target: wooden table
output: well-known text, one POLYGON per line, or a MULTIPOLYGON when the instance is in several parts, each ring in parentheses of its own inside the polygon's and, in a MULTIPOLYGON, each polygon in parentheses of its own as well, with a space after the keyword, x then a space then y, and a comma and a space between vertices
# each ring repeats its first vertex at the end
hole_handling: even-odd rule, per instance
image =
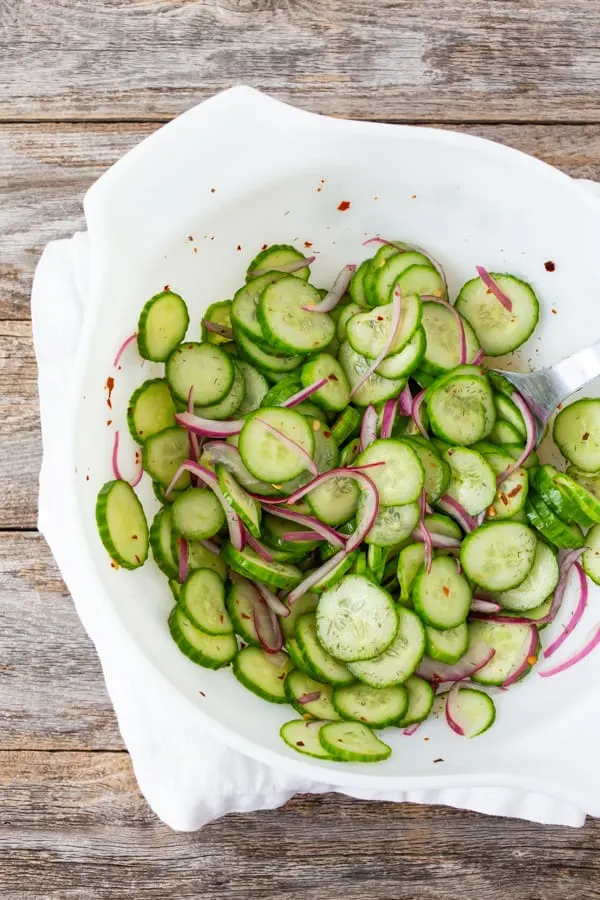
POLYGON ((600 897, 600 822, 575 830, 496 819, 445 809, 355 802, 338 797, 296 798, 281 811, 228 817, 191 836, 172 833, 154 818, 140 797, 104 688, 100 668, 45 544, 36 533, 37 476, 41 454, 29 309, 30 279, 44 243, 83 227, 80 198, 105 167, 163 122, 223 87, 243 81, 305 108, 325 114, 452 127, 508 143, 579 176, 600 179, 600 0, 253 0, 0 0, 0 715, 0 896, 5 900, 55 898, 260 898, 267 900, 392 900, 476 898, 480 900, 584 900, 600 897))

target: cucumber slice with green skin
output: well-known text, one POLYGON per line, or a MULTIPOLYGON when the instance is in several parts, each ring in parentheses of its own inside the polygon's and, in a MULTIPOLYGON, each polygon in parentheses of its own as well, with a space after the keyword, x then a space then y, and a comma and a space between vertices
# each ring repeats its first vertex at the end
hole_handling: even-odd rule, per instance
POLYGON ((261 596, 257 589, 245 579, 240 579, 229 585, 226 598, 226 607, 234 630, 245 643, 259 648, 260 643, 254 622, 254 609, 261 596))
POLYGON ((376 463, 384 463, 368 470, 369 476, 377 488, 380 505, 385 506, 397 506, 417 501, 424 486, 425 475, 423 467, 415 450, 407 441, 394 439, 379 440, 374 441, 358 458, 357 465, 366 465, 376 463))
POLYGON ((426 389, 437 380, 433 374, 426 372, 420 367, 411 374, 411 377, 421 388, 426 389))
POLYGON ((187 341, 175 348, 169 355, 166 361, 165 371, 167 380, 175 397, 183 403, 187 403, 190 389, 193 388, 194 405, 205 406, 216 404, 223 400, 233 385, 235 371, 232 358, 218 346, 212 344, 187 341))
POLYGON ((296 719, 285 723, 280 730, 280 736, 287 745, 298 752, 311 757, 321 759, 333 759, 330 753, 323 748, 319 739, 320 731, 325 722, 319 721, 306 721, 302 719, 296 719))
POLYGON ((299 670, 310 677, 314 677, 314 672, 309 665, 297 641, 294 637, 289 637, 286 642, 286 649, 295 669, 299 670))
POLYGON ((492 277, 498 286, 509 298, 512 304, 512 310, 506 309, 488 288, 479 277, 470 280, 462 287, 456 302, 456 308, 471 325, 486 356, 500 356, 513 351, 523 344, 531 335, 539 319, 539 304, 533 289, 525 282, 511 275, 491 273, 492 277))
POLYGON ((99 491, 96 504, 96 521, 100 538, 108 554, 115 563, 126 569, 137 569, 147 560, 149 545, 148 528, 143 508, 132 487, 127 481, 115 480, 106 483, 99 491))
POLYGON ((463 536, 461 528, 455 521, 448 516, 441 514, 426 515, 424 521, 427 528, 432 534, 436 534, 453 538, 462 542, 463 536))
POLYGON ((406 270, 413 266, 423 266, 432 269, 430 261, 423 254, 416 252, 407 252, 401 253, 397 252, 388 256, 383 265, 375 270, 369 285, 369 301, 371 306, 384 305, 391 302, 392 296, 397 280, 406 270))
POLYGON ((435 693, 431 684, 424 679, 416 675, 412 675, 403 683, 408 693, 408 705, 407 710, 403 718, 397 723, 399 727, 404 727, 424 721, 429 715, 433 705, 435 693))
POLYGON ((467 649, 469 641, 469 633, 467 624, 463 623, 454 628, 444 630, 436 629, 429 625, 425 626, 426 642, 426 653, 428 657, 449 664, 454 664, 463 656, 467 649))
MULTIPOLYGON (((553 598, 551 595, 541 604, 530 610, 520 610, 518 614, 520 618, 528 619, 535 623, 540 631, 549 623, 538 621, 545 619, 552 605, 553 598)), ((502 609, 496 614, 499 616, 514 617, 515 612, 511 610, 506 610, 502 609)))
POLYGON ((322 594, 324 592, 336 586, 347 572, 352 569, 358 555, 358 551, 352 551, 342 558, 335 568, 322 578, 320 581, 313 585, 314 592, 322 594))
POLYGON ((373 728, 383 728, 394 724, 405 715, 408 707, 408 693, 404 687, 400 685, 387 688, 380 688, 376 689, 364 684, 359 684, 345 687, 338 687, 334 689, 332 699, 333 707, 342 719, 357 722, 361 722, 373 728))
MULTIPOLYGON (((257 270, 268 270, 279 271, 280 267, 299 261, 304 258, 303 254, 291 245, 282 245, 272 245, 259 252, 250 263, 247 270, 246 277, 247 282, 251 282, 256 277, 252 274, 257 270)), ((310 278, 310 268, 307 266, 294 272, 294 276, 306 281, 310 278)))
POLYGON ((278 518, 267 513, 263 517, 262 522, 263 540, 270 548, 289 551, 292 547, 294 552, 300 559, 310 552, 318 546, 318 541, 303 541, 293 542, 286 540, 285 535, 289 533, 306 531, 306 526, 302 525, 283 519, 278 518))
POLYGON ((143 308, 138 321, 137 336, 138 351, 143 358, 153 361, 165 361, 173 350, 184 338, 189 325, 189 314, 185 303, 180 296, 172 292, 163 291, 150 299, 143 308))
MULTIPOLYGON (((487 513, 489 517, 495 520, 511 518, 524 509, 529 489, 529 480, 527 471, 524 467, 520 467, 503 480, 495 493, 495 498, 487 513)), ((513 463, 513 457, 501 451, 494 453, 487 453, 484 458, 497 476, 507 470, 513 463)))
POLYGON ((425 354, 426 346, 426 338, 424 329, 420 325, 410 340, 402 350, 392 356, 387 357, 376 369, 376 374, 389 378, 397 378, 406 377, 412 373, 421 364, 425 354))
POLYGON ((174 599, 177 604, 180 598, 182 585, 181 586, 180 582, 174 579, 169 579, 168 584, 174 599))
POLYGON ((538 541, 532 568, 523 582, 517 588, 495 594, 494 598, 505 609, 517 612, 532 610, 541 605, 557 586, 559 578, 559 568, 555 552, 543 541, 538 541))
POLYGON ((582 564, 585 574, 596 584, 600 584, 600 525, 595 525, 588 533, 586 537, 586 542, 587 548, 582 556, 582 564))
POLYGON ((344 685, 351 684, 356 680, 348 668, 341 662, 333 657, 321 644, 317 635, 316 614, 310 613, 300 617, 297 622, 295 637, 304 659, 313 677, 320 681, 335 685, 344 685))
MULTIPOLYGON (((497 686, 503 684, 521 657, 524 645, 531 640, 531 630, 536 625, 521 625, 513 623, 484 622, 482 619, 469 623, 470 639, 473 643, 482 642, 493 648, 495 652, 490 662, 471 676, 471 680, 480 684, 497 686)), ((531 664, 525 674, 530 670, 537 660, 534 654, 531 664)))
POLYGON ((206 668, 217 669, 228 666, 236 656, 238 648, 234 634, 210 635, 198 630, 187 617, 180 606, 176 605, 170 614, 168 622, 171 636, 183 654, 193 662, 206 668))
POLYGON ((332 722, 322 726, 319 733, 319 739, 324 749, 336 760, 351 762, 375 762, 387 759, 391 754, 391 748, 379 739, 368 726, 358 722, 332 722))
POLYGON ((376 688, 384 688, 403 683, 413 674, 423 658, 425 647, 425 630, 420 618, 412 610, 399 606, 397 610, 399 624, 397 635, 390 647, 379 656, 369 660, 349 663, 348 667, 351 673, 362 682, 376 688))
POLYGON ((220 402, 214 404, 203 406, 194 404, 194 410, 195 414, 205 418, 209 418, 215 420, 224 420, 238 414, 245 397, 245 381, 241 371, 236 361, 233 361, 234 379, 228 392, 220 402))
POLYGON ((225 591, 222 579, 212 569, 199 569, 191 574, 181 589, 179 603, 182 610, 194 627, 207 634, 214 635, 233 634, 233 625, 225 606, 225 591))
POLYGON ((280 624, 286 641, 295 635, 296 623, 301 616, 315 611, 317 607, 319 598, 316 594, 311 592, 304 595, 297 600, 292 604, 289 616, 280 618, 280 624))
POLYGON ((344 447, 342 449, 340 457, 340 467, 347 467, 353 464, 360 454, 360 439, 356 438, 349 443, 344 447))
POLYGON ((298 368, 303 363, 303 356, 278 353, 264 351, 256 342, 234 327, 235 340, 241 356, 248 362, 257 368, 270 379, 275 381, 279 378, 298 368))
POLYGON ((294 709, 302 715, 309 714, 316 719, 336 720, 340 718, 332 703, 333 686, 315 680, 298 669, 294 669, 288 673, 284 683, 284 690, 288 701, 294 709), (316 699, 303 703, 299 702, 303 697, 317 692, 320 696, 316 699))
POLYGON ((368 305, 365 293, 364 284, 364 280, 371 263, 371 259, 365 259, 358 267, 354 273, 349 286, 349 293, 352 301, 359 306, 365 307, 368 305))
POLYGON ((563 473, 559 473, 556 478, 555 482, 559 488, 569 497, 573 504, 577 507, 579 514, 577 521, 581 518, 587 518, 592 524, 600 524, 600 503, 596 497, 584 487, 563 473))
MULTIPOLYGON (((486 440, 472 445, 471 449, 475 450, 485 456, 491 453, 497 453, 500 451, 511 456, 513 460, 520 458, 524 449, 524 444, 503 443, 501 447, 486 440)), ((539 463, 539 457, 534 449, 522 464, 524 468, 529 469, 536 467, 539 463)))
POLYGON ((190 540, 200 540, 212 537, 220 531, 226 523, 225 515, 222 506, 212 490, 199 487, 191 487, 177 495, 171 507, 172 524, 176 533, 190 540))
MULTIPOLYGON (((189 453, 188 432, 178 426, 164 430, 148 438, 142 447, 142 464, 144 469, 151 477, 155 481, 164 486, 169 485, 181 463, 188 459, 189 453)), ((175 486, 175 490, 184 490, 190 485, 190 477, 188 472, 184 472, 179 478, 175 486)))
POLYGON ((533 485, 543 500, 563 522, 574 522, 586 528, 594 524, 569 492, 565 490, 558 479, 560 473, 551 465, 541 465, 534 471, 532 477, 533 485))
POLYGON ((173 555, 172 546, 172 523, 170 507, 163 507, 155 516, 150 529, 149 540, 154 560, 163 573, 170 579, 178 579, 178 559, 173 555))
POLYGON ((367 578, 356 575, 348 575, 321 596, 316 613, 318 639, 323 647, 338 660, 349 662, 370 659, 383 653, 392 643, 398 630, 398 621, 393 600, 390 595, 367 578))
POLYGON ((239 574, 252 580, 258 581, 271 587, 287 590, 293 589, 302 579, 302 572, 295 566, 275 561, 268 562, 260 557, 250 548, 239 551, 234 549, 228 542, 223 548, 222 557, 226 564, 239 574))
POLYGON ((222 335, 207 329, 205 323, 206 322, 223 326, 226 328, 231 328, 231 301, 227 300, 216 302, 210 305, 202 317, 201 328, 201 337, 203 342, 218 344, 222 344, 227 343, 229 339, 222 335))
POLYGON ((336 359, 328 353, 320 353, 307 362, 302 368, 301 379, 303 387, 308 387, 324 378, 328 379, 327 384, 312 395, 312 401, 327 411, 339 412, 347 407, 350 402, 350 387, 344 371, 336 359))
POLYGON ((293 479, 307 470, 305 460, 283 443, 278 435, 273 433, 264 423, 280 432, 300 447, 309 457, 313 457, 315 446, 314 433, 306 419, 297 412, 283 408, 271 407, 258 410, 247 418, 240 434, 238 448, 246 468, 259 480, 277 484, 293 479))
POLYGON ((272 271, 252 279, 236 292, 232 300, 231 313, 231 320, 235 338, 238 343, 238 334, 242 333, 261 349, 268 353, 270 349, 269 341, 265 336, 257 317, 258 303, 261 294, 266 287, 283 277, 283 273, 272 271))
POLYGON ((403 297, 413 294, 420 296, 435 296, 441 298, 445 298, 446 288, 444 282, 440 274, 429 264, 427 265, 414 265, 409 267, 397 278, 395 286, 399 288, 403 297))
POLYGON ((566 473, 569 477, 588 490, 596 499, 600 500, 600 473, 591 473, 585 472, 573 466, 569 466, 566 473))
POLYGON ((463 447, 454 447, 445 452, 443 459, 450 465, 451 475, 450 481, 446 489, 446 494, 459 502, 470 515, 476 515, 483 511, 494 503, 496 495, 496 475, 491 466, 482 455, 471 449, 463 447))
POLYGON ((378 305, 378 300, 377 295, 374 289, 374 283, 378 274, 385 265, 387 260, 399 254, 399 249, 391 245, 383 244, 376 252, 369 262, 369 266, 364 276, 363 287, 366 300, 367 306, 374 306, 378 305))
MULTIPOLYGON (((214 570, 224 581, 227 576, 227 567, 221 557, 216 555, 206 548, 201 542, 195 541, 188 541, 188 573, 201 568, 208 568, 214 570)), ((172 546, 175 544, 175 550, 177 550, 176 544, 177 538, 174 532, 172 546)), ((177 560, 179 559, 179 554, 174 552, 172 557, 177 560)))
MULTIPOLYGON (((374 360, 384 349, 391 332, 393 316, 393 304, 389 303, 384 306, 379 306, 373 309, 356 314, 348 322, 346 329, 347 339, 355 353, 374 360)), ((414 295, 407 296, 402 295, 402 311, 399 328, 386 356, 390 357, 402 351, 414 335, 421 322, 421 303, 418 297, 414 295)))
POLYGON ((308 311, 303 307, 316 307, 321 300, 318 291, 306 282, 293 276, 286 276, 266 287, 260 296, 257 313, 262 330, 272 347, 288 353, 312 353, 325 348, 332 341, 337 327, 327 313, 308 311))
POLYGON ((260 407, 268 391, 268 384, 263 374, 258 371, 255 367, 243 360, 237 360, 237 367, 241 373, 244 380, 245 388, 243 400, 236 413, 241 417, 256 410, 260 407))
MULTIPOLYGON (((514 402, 505 394, 497 391, 494 395, 494 402, 498 421, 509 424, 518 436, 513 440, 518 442, 526 440, 527 430, 523 417, 520 411, 514 402)), ((509 443, 512 441, 505 441, 509 443)))
POLYGON ((404 439, 415 452, 420 461, 424 471, 424 486, 427 502, 434 503, 446 490, 451 480, 451 469, 447 462, 441 457, 432 443, 417 436, 404 439))
POLYGON ((425 402, 431 428, 438 437, 454 445, 470 445, 483 440, 492 429, 495 419, 495 411, 492 392, 488 382, 484 377, 477 375, 463 374, 466 367, 460 367, 433 383, 426 391, 425 402))
POLYGON ((263 400, 261 406, 266 407, 275 407, 280 406, 288 399, 301 390, 302 386, 300 375, 301 368, 286 375, 278 382, 269 389, 263 400))
MULTIPOLYGON (((339 548, 329 543, 325 543, 320 546, 319 551, 322 562, 325 562, 339 552, 339 548)), ((348 536, 354 533, 356 529, 356 524, 354 519, 352 519, 340 527, 337 530, 342 534, 348 536)))
POLYGON ((154 495, 161 505, 168 506, 172 503, 174 498, 178 494, 175 490, 167 498, 165 495, 165 487, 157 482, 152 480, 152 487, 154 495))
POLYGON ((568 549, 576 549, 584 546, 585 542, 582 532, 578 525, 564 523, 557 517, 549 506, 544 502, 540 496, 530 491, 525 508, 525 512, 530 523, 545 539, 559 548, 568 549))
MULTIPOLYGON (((365 543, 369 545, 376 545, 380 547, 393 547, 408 539, 419 522, 419 507, 417 503, 410 503, 396 506, 380 507, 374 522, 365 539, 365 543)), ((361 504, 359 499, 359 511, 361 504)))
POLYGON ((312 429, 315 443, 314 456, 314 460, 317 466, 319 473, 323 473, 339 465, 340 456, 337 444, 333 438, 330 430, 326 427, 322 427, 322 423, 318 420, 313 420, 308 422, 312 429))
POLYGON ((495 592, 504 591, 520 586, 531 570, 535 559, 537 540, 533 531, 525 525, 517 522, 504 521, 484 524, 465 537, 461 550, 461 563, 467 577, 485 589, 495 592))
POLYGON ((355 303, 348 303, 341 311, 336 322, 336 339, 340 342, 346 341, 347 331, 347 324, 353 316, 364 311, 364 307, 355 303))
POLYGON ((410 544, 402 549, 399 553, 397 567, 397 575, 400 588, 400 601, 403 606, 412 607, 412 588, 417 574, 424 564, 425 554, 425 549, 424 544, 419 542, 410 544))
POLYGON ((253 536, 259 539, 261 534, 260 526, 262 509, 259 503, 242 487, 238 483, 228 470, 222 465, 218 465, 216 471, 220 489, 229 505, 237 514, 253 536))
POLYGON ((261 649, 253 646, 249 646, 238 652, 233 662, 233 674, 246 688, 265 700, 274 703, 287 703, 284 687, 285 678, 292 668, 293 664, 287 655, 281 652, 276 654, 268 654, 261 649))
MULTIPOLYGON (((381 402, 399 395, 405 384, 405 379, 387 379, 374 372, 354 394, 351 401, 357 406, 363 407, 381 402)), ((371 364, 369 360, 354 351, 348 341, 343 341, 337 356, 352 389, 358 383, 371 364)))
POLYGON ((466 577, 459 573, 455 559, 447 557, 435 557, 428 573, 424 568, 420 570, 414 580, 412 593, 414 608, 425 623, 439 629, 454 629, 467 620, 472 598, 472 590, 466 577))
POLYGON ((175 407, 172 396, 167 383, 164 379, 153 379, 144 382, 140 387, 135 390, 129 401, 127 409, 127 421, 130 434, 137 443, 143 444, 147 438, 167 428, 175 426, 175 407))
POLYGON ((447 715, 452 724, 453 730, 458 731, 463 737, 472 738, 484 733, 493 725, 496 717, 496 711, 494 701, 488 694, 476 689, 465 687, 461 687, 450 693, 447 699, 447 715))
POLYGON ((360 427, 361 420, 361 416, 352 406, 348 406, 334 422, 331 428, 332 436, 339 447, 350 438, 357 434, 360 427))
POLYGON ((369 545, 367 553, 367 565, 377 583, 381 584, 384 574, 386 565, 390 549, 375 545, 369 545))
POLYGON ((340 525, 346 522, 354 516, 357 509, 360 493, 355 480, 349 477, 341 476, 334 477, 320 486, 312 490, 307 496, 312 514, 325 523, 334 526, 340 525))
MULTIPOLYGON (((422 309, 422 325, 426 338, 426 350, 421 365, 423 370, 435 375, 453 369, 461 363, 461 357, 460 350, 461 344, 458 324, 452 311, 446 307, 432 302, 423 302, 422 309)), ((479 349, 479 345, 475 334, 469 323, 463 320, 463 326, 466 342, 466 360, 473 359, 479 349)))
POLYGON ((521 433, 509 422, 503 419, 497 418, 495 423, 488 437, 489 442, 499 444, 503 444, 507 443, 511 444, 518 443, 522 438, 521 433))

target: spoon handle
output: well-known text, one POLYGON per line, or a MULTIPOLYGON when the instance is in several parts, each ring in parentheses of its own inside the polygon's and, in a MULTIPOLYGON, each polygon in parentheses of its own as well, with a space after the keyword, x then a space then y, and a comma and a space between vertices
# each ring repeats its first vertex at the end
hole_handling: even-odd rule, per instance
POLYGON ((564 400, 592 380, 600 375, 600 340, 594 344, 581 350, 562 360, 547 370, 547 374, 551 375, 556 394, 560 396, 560 401, 564 400))

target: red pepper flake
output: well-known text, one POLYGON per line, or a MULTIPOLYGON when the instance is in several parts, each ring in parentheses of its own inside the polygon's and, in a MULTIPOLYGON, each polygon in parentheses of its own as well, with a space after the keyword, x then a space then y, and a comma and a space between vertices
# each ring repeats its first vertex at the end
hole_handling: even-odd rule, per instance
POLYGON ((304 241, 304 244, 305 248, 309 248, 313 246, 312 242, 308 241, 304 241))
POLYGON ((487 514, 490 518, 494 518, 498 515, 494 507, 490 506, 487 510, 487 514))
POLYGON ((138 536, 137 534, 133 534, 131 537, 132 540, 138 540, 138 536))
POLYGON ((216 238, 215 237, 213 234, 210 238, 211 242, 212 241, 216 238))
POLYGON ((411 199, 413 199, 413 200, 417 198, 417 196, 418 195, 415 194, 411 195, 411 199))
POLYGON ((509 505, 509 501, 507 496, 504 492, 500 492, 500 499, 503 504, 503 505, 507 506, 509 505))
POLYGON ((553 315, 557 315, 557 310, 554 308, 552 308, 551 311, 553 315))
POLYGON ((198 249, 199 248, 195 247, 194 246, 193 251, 196 255, 198 251, 198 249))
POLYGON ((556 267, 554 262, 550 260, 544 263, 544 266, 547 272, 554 272, 556 267))
POLYGON ((140 557, 136 554, 134 557, 139 566, 140 563, 141 565, 141 561, 140 557))
POLYGON ((337 208, 340 211, 346 211, 349 209, 351 205, 350 201, 345 200, 340 202, 337 208))
POLYGON ((204 691, 200 690, 198 692, 202 697, 206 698, 206 695, 204 691))
POLYGON ((518 483, 508 494, 508 498, 512 498, 516 496, 520 493, 522 489, 522 485, 518 483))
POLYGON ((384 319, 384 317, 378 316, 376 317, 377 321, 383 321, 384 319))
POLYGON ((170 286, 169 284, 165 284, 163 290, 166 292, 170 292, 170 286))
POLYGON ((375 201, 379 200, 379 196, 374 196, 373 199, 375 201))
POLYGON ((188 236, 188 241, 193 242, 194 240, 193 236, 189 235, 188 236))
POLYGON ((442 758, 437 758, 433 760, 433 763, 437 763, 444 762, 444 759, 442 758))
POLYGON ((88 481, 90 480, 90 477, 88 473, 85 477, 85 480, 88 481))
POLYGON ((297 741, 296 744, 296 746, 303 747, 305 746, 304 742, 302 741, 297 741))
POLYGON ((562 402, 558 404, 557 407, 559 410, 563 408, 563 404, 562 402))
POLYGON ((114 560, 111 560, 111 567, 116 570, 118 570, 120 567, 118 563, 114 560))
POLYGON ((366 717, 361 715, 360 717, 359 717, 361 721, 365 722, 367 721, 366 717))
POLYGON ((442 588, 442 593, 443 593, 445 597, 448 597, 450 595, 450 591, 448 587, 445 584, 442 588))
POLYGON ((221 613, 220 618, 220 622, 223 623, 224 621, 224 617, 221 613))
POLYGON ((587 441, 588 440, 590 436, 589 432, 587 432, 582 435, 582 439, 583 441, 587 441))
POLYGON ((428 741, 431 739, 428 737, 424 737, 424 741, 428 741))
POLYGON ((107 419, 106 422, 106 426, 109 427, 112 423, 112 419, 107 419))
POLYGON ((115 384, 113 376, 109 376, 106 381, 106 385, 105 386, 108 393, 107 404, 108 408, 112 410, 112 402, 111 397, 113 389, 115 384))
POLYGON ((241 245, 238 244, 236 247, 237 252, 238 251, 241 251, 242 248, 241 245))
POLYGON ((284 680, 286 676, 286 673, 282 673, 278 678, 280 680, 284 680))
POLYGON ((263 243, 261 246, 261 250, 263 250, 267 249, 268 245, 269 244, 263 243))
POLYGON ((248 620, 250 619, 250 616, 248 614, 242 613, 240 615, 241 618, 248 620))
POLYGON ((454 454, 454 450, 453 449, 449 449, 447 452, 448 457, 449 456, 452 456, 454 454))
POLYGON ((331 373, 328 377, 329 380, 331 381, 338 382, 339 380, 339 378, 333 373, 331 373))
POLYGON ((215 190, 217 190, 213 187, 211 187, 210 191, 211 193, 215 193, 215 190))
POLYGON ((538 659, 537 655, 531 655, 527 657, 527 663, 531 666, 535 665, 536 664, 538 659))

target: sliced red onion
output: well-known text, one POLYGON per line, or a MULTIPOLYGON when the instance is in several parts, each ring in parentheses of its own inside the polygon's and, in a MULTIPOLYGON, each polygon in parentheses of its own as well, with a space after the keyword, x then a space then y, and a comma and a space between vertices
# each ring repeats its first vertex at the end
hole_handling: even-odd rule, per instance
POLYGON ((400 395, 399 400, 399 407, 401 415, 406 416, 412 416, 413 401, 412 394, 409 386, 407 382, 400 395))
POLYGON ((199 435, 216 438, 225 438, 239 434, 245 424, 245 420, 225 421, 220 421, 203 418, 188 412, 183 412, 175 414, 175 419, 178 425, 199 435))
POLYGON ((296 702, 303 705, 313 702, 320 699, 321 695, 321 691, 312 691, 314 692, 307 693, 298 698, 296 702))
POLYGON ((535 446, 536 434, 536 424, 532 413, 530 409, 522 395, 515 390, 511 396, 513 403, 517 406, 523 417, 526 428, 526 442, 525 447, 520 456, 503 472, 497 478, 497 484, 499 485, 522 465, 533 450, 535 446))
MULTIPOLYGON (((200 458, 200 443, 196 434, 192 431, 188 431, 189 451, 190 459, 195 462, 198 462, 200 458)), ((193 414, 194 410, 193 401, 193 392, 194 388, 191 384, 188 395, 188 413, 193 414)))
POLYGON ((308 493, 318 487, 326 483, 331 479, 342 476, 354 478, 360 485, 368 488, 369 485, 375 488, 373 482, 365 475, 363 470, 377 467, 381 465, 386 465, 384 461, 358 467, 338 468, 332 469, 318 476, 286 497, 273 497, 257 495, 253 495, 257 501, 267 506, 284 504, 291 505, 302 499, 308 493))
POLYGON ((116 368, 119 366, 122 357, 125 351, 132 342, 136 340, 137 336, 137 332, 135 332, 125 339, 120 346, 115 356, 113 363, 113 367, 116 368))
POLYGON ((382 415, 381 434, 381 439, 386 439, 391 438, 398 410, 399 402, 400 402, 398 398, 394 399, 391 399, 385 402, 382 415))
POLYGON ((459 355, 459 364, 464 365, 467 361, 467 350, 466 335, 463 321, 461 316, 454 306, 446 300, 432 295, 424 295, 420 298, 424 301, 436 303, 445 307, 450 310, 454 317, 458 328, 460 352, 459 355))
POLYGON ((328 378, 323 378, 318 381, 296 393, 280 404, 283 408, 291 408, 303 402, 313 395, 316 392, 325 386, 328 382, 328 378))
POLYGON ((400 288, 395 287, 392 298, 392 313, 389 336, 386 340, 382 349, 375 360, 371 363, 351 390, 350 397, 354 396, 380 365, 386 357, 396 337, 400 326, 402 313, 402 301, 400 288))
POLYGON ((274 427, 261 418, 255 417, 254 422, 260 422, 267 431, 278 438, 285 447, 290 451, 303 463, 304 467, 316 476, 319 474, 315 462, 304 448, 286 435, 280 430, 274 427))
POLYGON ((530 661, 533 657, 537 662, 537 649, 539 638, 538 630, 535 623, 529 623, 529 633, 523 641, 523 646, 513 668, 505 680, 502 684, 502 688, 506 689, 519 680, 530 667, 532 663, 530 661))
POLYGON ((306 594, 318 583, 335 569, 338 564, 344 559, 347 554, 345 550, 341 550, 317 569, 311 573, 287 595, 287 601, 289 606, 306 594))
POLYGON ((404 729, 403 728, 402 734, 407 736, 411 736, 420 728, 423 723, 422 722, 418 722, 411 725, 404 729))
POLYGON ((456 682, 450 690, 445 703, 445 714, 446 720, 451 729, 457 734, 461 736, 465 735, 464 729, 457 720, 457 711, 455 708, 458 692, 460 691, 460 684, 456 682))
POLYGON ((235 550, 241 551, 245 544, 245 530, 240 518, 234 511, 227 501, 220 489, 216 474, 200 464, 188 460, 181 463, 164 493, 167 498, 181 475, 186 471, 203 481, 216 495, 224 510, 227 521, 231 543, 235 550))
POLYGON ((354 477, 361 475, 359 481, 364 499, 360 507, 360 511, 356 523, 356 530, 349 538, 346 544, 346 552, 350 552, 359 546, 364 540, 373 526, 379 510, 379 498, 377 489, 374 483, 368 477, 361 473, 354 473, 354 477))
POLYGON ((272 611, 277 615, 284 617, 288 617, 290 614, 290 610, 274 593, 269 587, 259 582, 254 582, 263 599, 272 611))
POLYGON ((112 468, 115 479, 120 480, 127 481, 132 487, 136 487, 140 482, 143 475, 143 468, 141 460, 141 455, 140 451, 136 451, 136 461, 140 464, 137 472, 131 480, 125 479, 121 474, 118 462, 119 448, 119 430, 115 431, 112 455, 112 468))
POLYGON ((566 553, 560 563, 559 572, 559 580, 555 589, 551 606, 547 614, 541 619, 537 621, 537 625, 544 624, 548 624, 554 620, 561 608, 565 593, 571 567, 577 562, 585 551, 585 548, 577 548, 566 553))
POLYGON ((468 533, 474 530, 477 526, 476 520, 470 515, 458 501, 444 493, 437 501, 437 506, 453 518, 460 526, 464 531, 468 533))
POLYGON ((489 292, 493 294, 507 311, 512 312, 512 302, 509 297, 505 294, 495 280, 491 276, 489 272, 482 266, 475 266, 477 273, 483 282, 489 292))
POLYGON ((425 569, 427 573, 431 572, 433 553, 432 537, 424 522, 426 503, 426 497, 425 490, 422 489, 419 503, 420 513, 419 528, 422 534, 425 551, 424 557, 425 569))
POLYGON ((322 536, 313 531, 292 531, 283 533, 283 540, 290 542, 302 542, 321 541, 323 540, 322 536))
POLYGON ((314 255, 309 257, 296 260, 286 264, 278 265, 275 269, 267 268, 258 268, 248 273, 251 278, 255 278, 266 274, 269 272, 276 271, 288 274, 293 274, 293 273, 311 265, 316 258, 314 255))
POLYGON ((256 480, 256 479, 245 466, 236 447, 223 441, 210 441, 203 445, 203 455, 207 454, 211 464, 221 464, 225 466, 242 486, 249 491, 254 492, 262 487, 263 483, 256 480))
POLYGON ((415 541, 425 543, 424 531, 428 532, 430 536, 433 548, 444 549, 460 549, 461 543, 458 539, 445 535, 429 531, 424 524, 419 523, 412 533, 412 536, 415 541))
POLYGON ((262 647, 267 653, 271 654, 279 652, 283 646, 284 640, 282 630, 276 615, 262 598, 256 597, 254 601, 253 619, 258 638, 262 647))
POLYGON ((306 527, 311 530, 311 533, 316 533, 316 538, 323 538, 333 545, 341 549, 345 547, 346 543, 346 538, 338 533, 335 529, 330 526, 323 523, 316 517, 286 509, 275 508, 268 510, 270 514, 282 519, 293 522, 306 527))
MULTIPOLYGON (((501 615, 496 612, 487 613, 484 611, 473 610, 473 605, 469 614, 469 619, 474 620, 481 620, 490 623, 506 625, 510 624, 515 625, 524 625, 531 626, 532 620, 516 614, 512 615, 501 615)), ((536 620, 533 624, 538 625, 541 620, 536 620)), ((477 601, 480 603, 486 601, 477 601)))
POLYGON ((373 405, 369 405, 363 415, 360 431, 360 438, 361 450, 363 451, 376 439, 377 435, 378 414, 373 405))
POLYGON ((468 678, 486 665, 493 658, 495 650, 483 642, 479 642, 470 647, 460 660, 454 665, 445 664, 425 657, 415 672, 418 675, 433 683, 461 681, 468 678))
POLYGON ((222 324, 203 319, 202 324, 207 331, 221 336, 229 340, 233 340, 233 332, 231 328, 222 324))
POLYGON ((571 618, 568 623, 557 637, 544 651, 544 658, 550 658, 559 648, 576 627, 581 619, 587 606, 588 596, 588 587, 587 578, 583 569, 579 562, 574 562, 574 568, 576 569, 579 580, 579 596, 577 604, 571 618))
POLYGON ((484 360, 485 356, 483 349, 479 349, 473 358, 471 365, 479 366, 484 360))
POLYGON ((248 529, 244 528, 245 536, 245 541, 257 554, 260 558, 267 562, 273 562, 273 555, 261 542, 252 536, 248 529))
POLYGON ((342 269, 336 278, 332 287, 323 299, 317 304, 313 306, 307 305, 302 307, 303 310, 311 312, 327 313, 333 310, 339 303, 346 292, 350 283, 352 276, 356 269, 356 265, 350 263, 342 269))
POLYGON ((187 540, 183 538, 179 538, 178 544, 179 548, 179 580, 182 584, 187 580, 188 568, 188 545, 187 540))
POLYGON ((593 628, 588 639, 582 648, 573 655, 561 663, 552 668, 541 671, 538 674, 542 677, 549 677, 561 673, 582 660, 591 653, 600 642, 600 621, 593 628))
MULTIPOLYGON (((475 613, 479 613, 487 615, 492 615, 499 612, 501 610, 501 606, 499 603, 485 599, 474 597, 472 601, 470 609, 472 614, 475 613)), ((500 621, 504 621, 504 617, 498 617, 500 621)))
POLYGON ((413 401, 411 413, 413 420, 417 427, 420 433, 425 439, 429 438, 428 434, 422 423, 421 409, 425 396, 425 390, 421 390, 415 397, 413 401))
POLYGON ((212 539, 203 539, 199 541, 207 550, 217 556, 219 556, 221 551, 220 545, 216 541, 212 539))

